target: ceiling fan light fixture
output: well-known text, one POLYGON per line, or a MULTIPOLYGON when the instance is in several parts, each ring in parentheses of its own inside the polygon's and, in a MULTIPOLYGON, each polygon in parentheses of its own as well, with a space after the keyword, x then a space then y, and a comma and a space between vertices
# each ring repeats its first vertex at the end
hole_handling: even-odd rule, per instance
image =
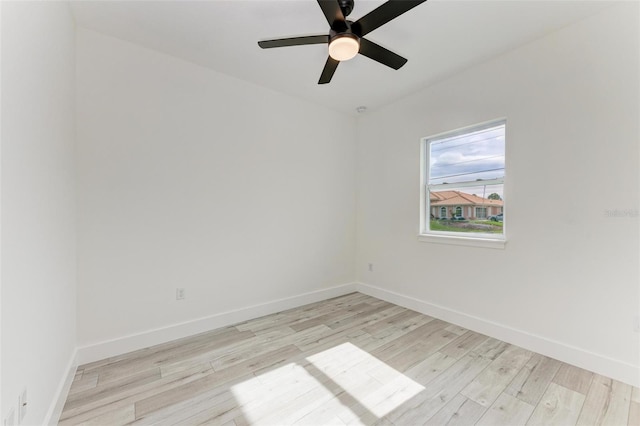
POLYGON ((348 33, 340 34, 332 38, 329 44, 329 55, 334 59, 338 61, 345 61, 353 58, 358 54, 360 46, 359 39, 356 35, 348 33))
POLYGON ((365 38, 366 35, 428 0, 388 0, 357 20, 353 21, 345 19, 354 8, 354 0, 316 0, 329 25, 329 33, 304 36, 273 39, 259 41, 258 45, 264 49, 280 47, 323 44, 328 46, 328 57, 317 84, 326 84, 330 82, 340 62, 348 60, 360 54, 395 70, 399 69, 406 63, 407 59, 365 38))

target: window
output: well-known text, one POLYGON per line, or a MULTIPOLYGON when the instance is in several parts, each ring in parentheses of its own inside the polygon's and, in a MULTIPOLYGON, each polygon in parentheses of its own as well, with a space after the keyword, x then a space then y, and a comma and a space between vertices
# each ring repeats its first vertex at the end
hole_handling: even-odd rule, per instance
POLYGON ((506 120, 498 120, 425 138, 421 142, 421 185, 420 240, 424 241, 503 248, 505 240, 505 221, 502 213, 497 221, 496 216, 504 211, 505 147, 506 120))

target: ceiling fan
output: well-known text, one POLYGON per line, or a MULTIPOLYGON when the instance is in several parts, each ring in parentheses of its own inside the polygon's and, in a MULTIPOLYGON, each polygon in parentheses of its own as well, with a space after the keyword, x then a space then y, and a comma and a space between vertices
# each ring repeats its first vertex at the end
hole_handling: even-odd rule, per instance
POLYGON ((383 4, 355 22, 346 19, 353 9, 355 0, 317 0, 330 26, 329 34, 294 37, 259 41, 258 45, 263 49, 280 47, 328 43, 329 55, 319 80, 317 84, 325 84, 330 82, 340 61, 345 61, 354 57, 359 53, 382 64, 397 70, 406 63, 408 60, 383 47, 364 38, 369 33, 427 0, 390 0, 383 4))

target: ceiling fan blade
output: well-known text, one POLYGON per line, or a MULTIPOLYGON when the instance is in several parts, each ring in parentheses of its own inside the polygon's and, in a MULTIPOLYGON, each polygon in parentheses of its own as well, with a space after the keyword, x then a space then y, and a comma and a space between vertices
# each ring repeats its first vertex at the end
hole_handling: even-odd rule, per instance
POLYGON ((334 23, 339 22, 345 23, 345 18, 338 2, 338 0, 317 0, 319 5, 323 12, 330 26, 334 29, 334 23))
POLYGON ((258 44, 262 49, 270 48, 304 45, 329 43, 329 35, 313 35, 311 36, 306 36, 285 38, 260 41, 259 40, 258 44))
POLYGON ((426 1, 427 0, 389 0, 360 19, 351 25, 352 27, 357 34, 361 37, 376 29, 406 12, 426 1))
POLYGON ((335 73, 337 67, 340 62, 329 56, 327 59, 326 63, 319 80, 317 84, 325 84, 330 82, 334 73, 335 73))
POLYGON ((403 66, 407 61, 407 59, 400 56, 393 52, 366 39, 362 38, 360 41, 360 48, 359 53, 382 64, 390 67, 396 70, 403 66))

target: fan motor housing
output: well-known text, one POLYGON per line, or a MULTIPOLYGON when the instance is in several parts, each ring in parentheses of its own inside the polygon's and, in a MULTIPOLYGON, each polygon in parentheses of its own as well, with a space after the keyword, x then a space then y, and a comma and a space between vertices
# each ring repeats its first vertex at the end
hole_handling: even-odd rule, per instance
POLYGON ((351 27, 349 24, 346 29, 342 30, 342 29, 338 31, 339 30, 330 29, 329 38, 329 42, 335 38, 337 37, 341 37, 345 36, 353 38, 359 41, 360 37, 359 35, 352 31, 351 27))

